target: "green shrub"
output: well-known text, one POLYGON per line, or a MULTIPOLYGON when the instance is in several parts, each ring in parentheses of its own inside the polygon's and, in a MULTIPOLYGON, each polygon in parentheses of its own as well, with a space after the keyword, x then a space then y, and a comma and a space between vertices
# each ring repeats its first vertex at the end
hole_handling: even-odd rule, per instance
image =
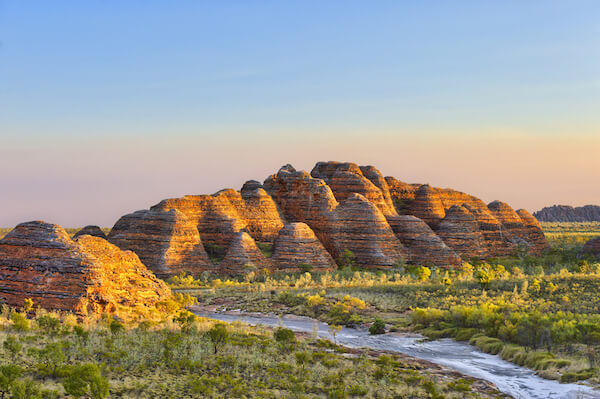
POLYGON ((386 333, 385 322, 379 318, 376 318, 376 319, 373 323, 369 328, 369 333, 372 335, 382 334, 386 333))
POLYGON ((94 364, 73 365, 69 376, 64 379, 62 384, 66 392, 76 398, 79 398, 83 396, 88 396, 94 399, 102 399, 107 397, 109 393, 109 384, 106 378, 103 377, 98 366, 94 364))
POLYGON ((277 327, 279 328, 276 328, 273 335, 275 340, 276 341, 280 343, 287 344, 291 343, 295 341, 295 336, 294 332, 290 329, 282 327, 277 327))

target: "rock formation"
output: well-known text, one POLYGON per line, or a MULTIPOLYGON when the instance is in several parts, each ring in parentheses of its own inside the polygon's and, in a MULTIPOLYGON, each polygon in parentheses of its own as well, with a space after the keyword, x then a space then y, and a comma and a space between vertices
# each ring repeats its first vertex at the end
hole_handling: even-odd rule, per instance
POLYGON ((411 215, 399 215, 401 216, 389 217, 387 220, 395 234, 408 251, 408 261, 411 263, 426 265, 431 264, 442 267, 455 267, 461 265, 462 260, 453 249, 448 246, 423 220, 411 215))
POLYGON ((267 268, 271 269, 271 262, 263 254, 256 244, 255 240, 247 232, 237 232, 231 243, 224 259, 219 265, 219 272, 233 275, 240 274, 244 274, 253 271, 267 268))
POLYGON ((588 241, 583 247, 582 252, 585 254, 597 257, 600 257, 600 237, 596 237, 588 241))
POLYGON ((212 268, 208 257, 205 251, 195 224, 191 223, 183 213, 175 209, 167 211, 156 209, 138 211, 124 216, 120 218, 109 233, 108 240, 123 250, 130 250, 136 253, 145 265, 160 277, 168 277, 183 272, 195 275, 212 268))
MULTIPOLYGON (((161 275, 170 275, 183 271, 195 274, 205 270, 238 274, 244 272, 246 263, 255 263, 257 267, 290 269, 292 264, 307 263, 305 248, 324 247, 331 258, 336 259, 348 249, 354 253, 357 265, 365 267, 385 268, 402 261, 447 267, 459 265, 462 258, 487 258, 512 254, 521 249, 536 255, 548 248, 540 226, 526 211, 515 211, 505 203, 495 201, 487 205, 478 198, 452 189, 438 188, 425 184, 408 184, 391 177, 385 177, 374 166, 359 166, 354 163, 318 162, 309 174, 286 164, 262 183, 255 180, 248 180, 239 191, 227 189, 212 195, 195 195, 165 200, 145 211, 125 216, 115 226, 108 239, 122 248, 134 250, 150 268, 161 275), (254 249, 257 242, 272 243, 277 240, 284 240, 276 246, 276 259, 266 259, 254 249), (284 229, 286 223, 304 223, 314 234, 314 240, 306 229, 297 227, 284 229), (204 249, 212 256, 227 258, 220 264, 213 264, 207 259, 204 249), (300 240, 294 253, 290 248, 294 239, 300 240)), ((327 268, 331 261, 327 259, 317 264, 312 266, 327 268)))
MULTIPOLYGON (((406 255, 404 248, 392 231, 377 204, 381 205, 381 196, 374 204, 361 194, 353 193, 349 196, 341 195, 344 199, 341 204, 334 196, 332 190, 322 179, 313 177, 307 173, 297 171, 287 164, 275 175, 270 176, 264 183, 264 187, 277 203, 288 221, 303 222, 309 226, 334 258, 338 257, 346 250, 353 251, 357 264, 366 267, 389 267, 406 255)), ((355 173, 362 173, 357 166, 341 166, 316 168, 315 175, 335 175, 340 171, 332 172, 336 167, 342 169, 345 177, 346 169, 351 170, 355 173)), ((374 190, 379 189, 363 176, 363 178, 374 190)))
POLYGON ((103 231, 101 230, 99 226, 93 225, 89 225, 84 227, 73 235, 73 239, 77 238, 80 236, 84 235, 88 235, 101 238, 106 239, 107 237, 103 231))
POLYGON ((273 249, 273 255, 271 259, 274 269, 286 271, 297 271, 300 264, 311 265, 314 271, 319 271, 330 270, 336 267, 334 260, 315 235, 308 225, 304 223, 288 223, 280 232, 273 249))
POLYGON ((318 162, 311 172, 311 177, 323 179, 330 187, 338 201, 343 201, 355 193, 363 195, 368 200, 377 206, 384 216, 397 215, 392 202, 387 184, 378 170, 371 166, 360 167, 353 163, 325 162, 318 162), (363 173, 364 170, 369 177, 366 177, 363 173))
POLYGON ((533 253, 540 253, 550 249, 550 246, 546 239, 541 226, 537 219, 530 214, 526 209, 518 209, 517 213, 521 219, 524 226, 522 236, 523 239, 528 242, 533 253))
POLYGON ((600 205, 588 205, 580 207, 576 207, 565 205, 552 205, 554 206, 544 208, 534 213, 533 216, 541 222, 600 222, 600 205))
POLYGON ((25 298, 31 298, 35 305, 49 309, 69 310, 85 315, 115 314, 127 319, 135 314, 148 316, 158 302, 167 299, 171 294, 169 288, 148 271, 133 252, 121 250, 104 239, 87 235, 80 236, 77 241, 72 240, 62 227, 44 222, 37 221, 20 224, 0 241, 0 300, 11 306, 23 306, 25 298))
POLYGON ((437 233, 442 240, 451 248, 458 253, 468 258, 481 257, 485 256, 486 246, 484 243, 484 237, 479 227, 479 224, 474 215, 464 207, 459 205, 453 205, 446 213, 445 217, 438 226, 437 233))

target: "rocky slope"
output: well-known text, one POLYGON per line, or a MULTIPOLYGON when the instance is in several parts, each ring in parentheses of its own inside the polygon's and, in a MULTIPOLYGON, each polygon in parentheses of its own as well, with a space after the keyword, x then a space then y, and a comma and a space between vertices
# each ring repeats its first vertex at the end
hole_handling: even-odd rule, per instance
POLYGON ((183 271, 196 274, 206 270, 236 274, 255 268, 292 270, 302 263, 309 263, 316 269, 328 269, 345 250, 353 251, 358 266, 387 268, 404 261, 448 267, 460 265, 463 259, 494 257, 521 251, 539 253, 549 248, 538 222, 525 210, 516 211, 503 202, 495 201, 487 205, 476 197, 450 189, 443 189, 424 184, 408 184, 391 177, 385 177, 374 167, 345 162, 318 162, 309 174, 286 164, 262 183, 255 180, 247 181, 239 192, 228 188, 212 195, 197 195, 165 200, 147 210, 124 216, 115 225, 108 238, 117 246, 135 251, 147 266, 163 277, 183 271), (256 243, 274 244, 274 256, 270 258, 261 255, 256 243), (225 258, 220 264, 210 262, 205 252, 213 258, 225 258))
POLYGON ((575 207, 564 205, 555 205, 550 207, 546 207, 541 210, 534 213, 533 216, 538 220, 542 222, 600 222, 600 206, 596 205, 588 205, 580 207, 575 207))
POLYGON ((129 251, 123 251, 101 238, 84 234, 73 241, 61 226, 36 221, 20 224, 0 241, 0 300, 8 305, 18 307, 23 306, 25 298, 31 298, 35 305, 49 309, 69 310, 85 315, 114 314, 126 319, 135 315, 151 317, 157 303, 170 297, 170 290, 163 282, 155 277, 140 261, 137 255, 129 251))

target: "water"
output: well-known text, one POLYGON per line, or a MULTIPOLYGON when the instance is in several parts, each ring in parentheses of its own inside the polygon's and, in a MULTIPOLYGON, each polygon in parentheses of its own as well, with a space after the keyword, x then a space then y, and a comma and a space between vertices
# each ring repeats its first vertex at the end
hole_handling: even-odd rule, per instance
MULTIPOLYGON (((484 353, 467 344, 448 339, 420 342, 420 337, 395 334, 371 335, 365 330, 344 327, 336 336, 336 342, 347 347, 394 351, 450 367, 466 375, 492 382, 504 393, 519 399, 585 399, 600 398, 600 393, 587 386, 575 384, 561 384, 556 381, 543 379, 528 369, 503 360, 498 356, 484 353)), ((282 325, 298 332, 309 332, 318 331, 318 336, 333 340, 327 324, 305 317, 287 315, 280 318, 266 315, 249 315, 241 313, 196 312, 201 316, 229 322, 238 320, 254 325, 277 326, 282 325)))

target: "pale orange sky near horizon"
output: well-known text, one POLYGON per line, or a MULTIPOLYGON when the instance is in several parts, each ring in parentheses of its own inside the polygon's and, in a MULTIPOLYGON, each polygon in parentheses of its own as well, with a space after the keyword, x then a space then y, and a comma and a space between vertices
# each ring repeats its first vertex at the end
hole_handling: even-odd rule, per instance
POLYGON ((37 219, 72 227, 94 224, 111 227, 122 214, 149 207, 162 199, 190 194, 210 194, 224 188, 239 189, 246 180, 253 179, 261 181, 287 163, 309 172, 317 161, 336 160, 375 165, 382 173, 410 183, 427 183, 440 187, 449 187, 472 194, 488 202, 498 199, 506 202, 515 208, 526 208, 532 212, 546 206, 557 204, 581 205, 600 204, 600 186, 598 182, 600 167, 600 134, 558 135, 531 135, 515 132, 506 133, 492 132, 487 134, 422 132, 418 134, 398 133, 308 133, 287 131, 283 133, 244 133, 227 137, 225 133, 199 137, 192 135, 159 135, 116 137, 40 137, 35 140, 14 138, 8 139, 0 150, 0 166, 3 171, 3 194, 0 198, 2 211, 0 225, 10 227, 20 222, 37 219))

